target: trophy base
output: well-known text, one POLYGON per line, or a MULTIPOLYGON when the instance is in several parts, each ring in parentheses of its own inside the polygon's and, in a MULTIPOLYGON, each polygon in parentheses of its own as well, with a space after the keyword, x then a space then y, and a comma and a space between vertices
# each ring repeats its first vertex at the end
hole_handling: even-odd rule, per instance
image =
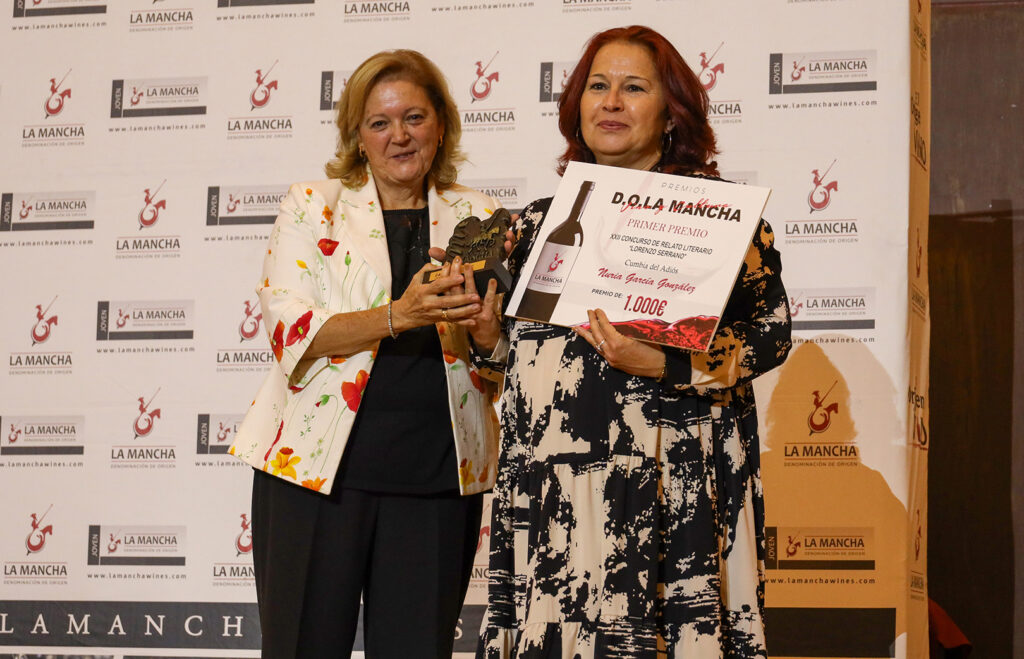
MULTIPOLYGON (((510 290, 512 277, 506 267, 498 259, 487 259, 465 264, 473 266, 475 287, 481 296, 485 295, 490 278, 497 281, 497 294, 505 293, 510 290)), ((424 274, 424 283, 429 283, 439 278, 442 270, 435 270, 424 274)))

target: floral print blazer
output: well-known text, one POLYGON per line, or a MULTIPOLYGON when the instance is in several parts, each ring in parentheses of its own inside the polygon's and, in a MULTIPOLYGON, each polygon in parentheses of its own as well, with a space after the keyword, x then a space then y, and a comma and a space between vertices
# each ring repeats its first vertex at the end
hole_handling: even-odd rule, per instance
MULTIPOLYGON (((280 208, 264 260, 263 279, 257 290, 276 361, 238 430, 230 452, 252 466, 299 485, 324 493, 330 493, 368 379, 371 375, 378 346, 343 357, 320 357, 299 377, 295 369, 316 333, 336 313, 364 310, 387 304, 391 299, 391 273, 384 223, 372 174, 361 189, 348 189, 337 179, 292 185, 280 208)), ((470 362, 470 343, 466 330, 452 323, 436 324, 442 346, 461 493, 472 494, 490 489, 494 482, 497 451, 497 418, 493 407, 494 387, 470 362)), ((457 221, 472 215, 487 217, 497 206, 490 197, 459 184, 440 192, 431 184, 428 195, 431 245, 446 245, 457 221)), ((417 386, 411 382, 400 382, 397 386, 417 386)))

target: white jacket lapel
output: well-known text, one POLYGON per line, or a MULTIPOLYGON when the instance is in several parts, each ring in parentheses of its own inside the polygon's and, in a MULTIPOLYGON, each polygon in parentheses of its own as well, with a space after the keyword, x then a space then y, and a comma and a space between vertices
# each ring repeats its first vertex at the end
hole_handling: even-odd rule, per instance
POLYGON ((380 280, 386 292, 391 295, 391 277, 390 262, 381 207, 372 175, 368 172, 368 182, 357 191, 343 187, 336 208, 336 217, 342 217, 341 226, 347 241, 359 255, 361 255, 380 280))
POLYGON ((454 208, 461 197, 457 192, 450 190, 438 193, 435 187, 431 186, 428 191, 428 202, 431 225, 430 230, 430 246, 446 249, 450 238, 458 221, 454 208))

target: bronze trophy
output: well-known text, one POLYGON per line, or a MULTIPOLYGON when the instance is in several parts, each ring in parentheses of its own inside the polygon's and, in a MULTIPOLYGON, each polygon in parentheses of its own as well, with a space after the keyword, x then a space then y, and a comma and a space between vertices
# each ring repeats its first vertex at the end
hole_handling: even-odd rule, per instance
MULTIPOLYGON (((462 220, 456 225, 446 250, 446 263, 458 256, 462 258, 463 263, 473 267, 475 285, 481 296, 485 294, 490 278, 497 281, 497 293, 507 292, 511 284, 511 275, 503 263, 506 257, 504 245, 505 235, 511 224, 511 216, 505 208, 499 208, 489 218, 481 221, 477 216, 471 216, 462 220)), ((424 283, 428 283, 440 277, 440 269, 425 273, 424 283)))

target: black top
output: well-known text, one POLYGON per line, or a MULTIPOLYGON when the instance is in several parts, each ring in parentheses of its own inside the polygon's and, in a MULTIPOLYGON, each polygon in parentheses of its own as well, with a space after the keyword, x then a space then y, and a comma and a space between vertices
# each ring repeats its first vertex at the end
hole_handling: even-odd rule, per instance
MULTIPOLYGON (((343 487, 389 493, 429 494, 458 488, 457 469, 442 350, 436 327, 429 325, 400 333, 397 339, 386 338, 382 341, 354 423, 340 468, 338 481, 343 487)), ((430 222, 427 208, 383 211, 392 277, 392 297, 397 300, 408 286, 413 276, 428 260, 430 222)))

